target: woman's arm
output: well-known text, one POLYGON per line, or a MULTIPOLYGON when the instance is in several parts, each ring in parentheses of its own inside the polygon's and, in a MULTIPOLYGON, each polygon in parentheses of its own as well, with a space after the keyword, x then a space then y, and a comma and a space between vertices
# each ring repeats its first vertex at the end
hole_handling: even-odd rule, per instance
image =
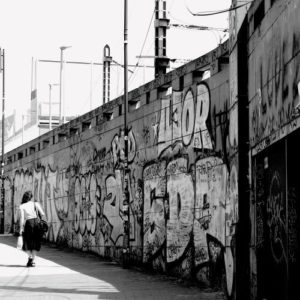
POLYGON ((41 203, 35 202, 35 205, 41 217, 44 217, 45 215, 45 214, 40 204, 41 203))

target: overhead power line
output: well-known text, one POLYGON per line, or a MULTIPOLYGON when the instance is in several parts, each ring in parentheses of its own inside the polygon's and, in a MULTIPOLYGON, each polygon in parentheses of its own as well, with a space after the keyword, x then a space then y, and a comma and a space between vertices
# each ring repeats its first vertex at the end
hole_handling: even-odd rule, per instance
POLYGON ((143 44, 141 48, 140 54, 138 58, 138 60, 128 81, 130 82, 132 79, 133 81, 133 79, 136 74, 135 72, 137 67, 139 67, 140 58, 141 58, 146 42, 146 41, 148 37, 151 25, 153 21, 153 18, 155 14, 155 10, 154 8, 151 18, 150 23, 149 23, 147 31, 144 39, 143 44))
POLYGON ((194 16, 202 16, 202 17, 206 16, 210 16, 219 14, 228 12, 239 9, 240 8, 249 4, 250 3, 252 3, 252 1, 248 1, 243 4, 233 7, 228 8, 230 9, 226 9, 215 11, 207 11, 195 13, 191 11, 187 5, 185 5, 187 10, 194 16))
MULTIPOLYGON (((70 61, 65 61, 66 64, 74 64, 89 65, 93 64, 94 65, 98 65, 102 66, 103 64, 104 63, 94 62, 88 62, 70 61)), ((154 66, 148 65, 143 66, 135 65, 129 65, 127 66, 136 68, 139 67, 154 68, 154 66)), ((60 63, 60 61, 56 60, 41 60, 40 58, 39 62, 45 62, 56 63, 60 63)), ((114 62, 110 65, 115 66, 125 67, 123 65, 119 63, 114 60, 111 60, 114 62)), ((132 73, 134 72, 132 70, 127 70, 132 73)))
MULTIPOLYGON (((188 59, 176 58, 171 58, 170 61, 173 62, 177 62, 186 63, 192 61, 192 59, 188 59)), ((136 56, 136 58, 151 59, 159 57, 157 56, 149 55, 145 55, 143 56, 136 56)))
POLYGON ((228 29, 222 28, 217 28, 204 26, 194 25, 177 24, 169 24, 170 27, 182 29, 186 29, 201 30, 205 31, 206 30, 212 31, 213 30, 217 31, 228 32, 228 29))

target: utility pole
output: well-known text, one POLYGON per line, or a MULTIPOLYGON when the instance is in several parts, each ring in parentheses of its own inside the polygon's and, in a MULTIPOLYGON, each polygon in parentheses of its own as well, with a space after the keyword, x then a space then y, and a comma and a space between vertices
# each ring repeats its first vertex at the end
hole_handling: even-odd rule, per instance
POLYGON ((129 173, 128 166, 128 126, 127 122, 128 106, 128 69, 128 63, 127 59, 128 55, 127 53, 128 39, 128 27, 127 23, 128 23, 127 19, 128 9, 127 0, 124 0, 124 98, 123 96, 124 102, 124 155, 124 178, 123 209, 123 225, 124 229, 123 244, 123 267, 126 268, 129 266, 130 250, 130 210, 128 180, 129 173))
POLYGON ((4 227, 5 219, 5 198, 4 179, 5 181, 4 174, 4 150, 5 142, 4 144, 5 134, 5 51, 0 49, 0 53, 1 53, 0 57, 0 61, 2 76, 2 146, 1 167, 1 204, 2 202, 1 208, 2 208, 0 212, 1 224, 0 232, 4 234, 5 226, 4 227))
POLYGON ((30 124, 36 124, 38 121, 38 108, 37 89, 37 79, 38 63, 36 59, 32 58, 31 69, 31 93, 30 97, 31 109, 30 124))
POLYGON ((93 63, 91 60, 90 65, 90 111, 92 110, 93 104, 93 63))
POLYGON ((59 124, 62 125, 65 121, 65 113, 63 108, 65 104, 64 101, 64 71, 63 73, 64 66, 63 51, 71 47, 72 46, 61 46, 60 49, 60 84, 59 103, 59 124))
POLYGON ((110 47, 107 45, 105 45, 103 53, 103 104, 110 101, 110 70, 112 59, 112 58, 110 55, 110 47))
POLYGON ((169 26, 169 20, 166 15, 166 0, 155 0, 155 20, 154 24, 155 30, 155 58, 154 62, 155 68, 155 78, 166 73, 166 70, 169 66, 169 58, 167 57, 166 50, 167 47, 166 42, 166 32, 169 26))

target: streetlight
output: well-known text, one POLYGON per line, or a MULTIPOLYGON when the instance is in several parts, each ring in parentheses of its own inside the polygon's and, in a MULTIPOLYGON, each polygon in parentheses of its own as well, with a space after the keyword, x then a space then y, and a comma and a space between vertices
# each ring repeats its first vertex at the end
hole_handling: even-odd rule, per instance
POLYGON ((60 49, 60 82, 59 107, 59 123, 60 125, 64 123, 65 119, 65 116, 62 117, 62 103, 64 102, 63 95, 64 97, 63 92, 64 92, 63 89, 63 69, 64 62, 63 57, 63 51, 69 48, 71 48, 71 46, 61 46, 60 49))
POLYGON ((52 128, 52 88, 53 86, 57 86, 60 84, 55 83, 57 84, 49 84, 49 129, 51 132, 52 128))

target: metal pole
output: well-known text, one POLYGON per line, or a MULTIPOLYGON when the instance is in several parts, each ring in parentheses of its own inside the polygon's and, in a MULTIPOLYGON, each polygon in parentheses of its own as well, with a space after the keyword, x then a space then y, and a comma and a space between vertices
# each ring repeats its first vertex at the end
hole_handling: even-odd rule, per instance
POLYGON ((93 104, 93 62, 89 63, 91 64, 90 67, 90 110, 92 110, 93 104))
MULTIPOLYGON (((111 56, 110 55, 110 47, 107 45, 105 45, 103 52, 103 104, 110 101, 110 66, 112 61, 113 61, 111 56)), ((128 64, 127 66, 127 72, 128 70, 128 64)), ((125 68, 124 71, 125 73, 125 68)))
POLYGON ((35 91, 35 115, 33 120, 33 115, 31 111, 31 124, 36 123, 38 123, 39 105, 38 100, 37 87, 38 73, 37 75, 38 69, 38 63, 37 59, 35 59, 34 66, 34 86, 33 90, 35 91))
POLYGON ((65 61, 62 62, 63 66, 62 81, 62 124, 65 124, 66 122, 66 111, 65 113, 66 105, 66 98, 65 94, 66 88, 66 82, 65 77, 66 79, 65 61))
POLYGON ((31 93, 33 89, 33 81, 34 75, 33 71, 34 67, 34 59, 32 56, 31 67, 31 93))
POLYGON ((155 30, 155 47, 154 51, 155 57, 154 61, 155 69, 155 77, 158 77, 166 73, 166 70, 169 65, 170 60, 167 56, 166 52, 167 44, 166 40, 167 38, 166 33, 169 26, 169 20, 166 15, 166 0, 155 0, 155 20, 154 24, 155 30))
POLYGON ((52 98, 51 94, 52 86, 53 85, 49 84, 49 129, 51 132, 52 128, 52 98))
POLYGON ((128 103, 128 80, 127 76, 128 70, 127 52, 128 40, 127 41, 128 35, 127 19, 128 9, 127 0, 124 0, 124 148, 124 152, 125 156, 124 161, 124 188, 123 203, 124 227, 123 250, 123 267, 128 267, 130 250, 130 212, 128 182, 128 126, 127 121, 128 107, 127 109, 128 103))
POLYGON ((24 115, 22 115, 22 146, 24 143, 24 115))
POLYGON ((62 81, 63 77, 62 79, 63 71, 63 49, 65 48, 61 47, 60 48, 60 52, 61 50, 60 57, 60 83, 59 100, 59 123, 61 126, 62 122, 62 81))
MULTIPOLYGON (((103 63, 103 99, 102 104, 105 104, 106 102, 106 67, 107 63, 105 60, 103 63)), ((105 55, 103 58, 104 61, 105 57, 105 55)))
POLYGON ((4 229, 6 227, 4 226, 5 220, 5 200, 4 179, 4 155, 5 151, 4 147, 5 145, 4 141, 5 137, 5 51, 3 48, 2 53, 2 147, 1 168, 1 177, 2 183, 1 190, 2 210, 3 217, 2 220, 1 228, 1 232, 4 233, 4 229))
POLYGON ((59 97, 60 95, 59 102, 59 123, 60 125, 64 123, 65 121, 65 114, 64 107, 65 109, 64 96, 64 72, 63 67, 64 69, 63 51, 71 47, 72 46, 61 46, 60 48, 61 52, 60 61, 60 92, 59 97), (63 108, 63 112, 62 110, 63 108))

